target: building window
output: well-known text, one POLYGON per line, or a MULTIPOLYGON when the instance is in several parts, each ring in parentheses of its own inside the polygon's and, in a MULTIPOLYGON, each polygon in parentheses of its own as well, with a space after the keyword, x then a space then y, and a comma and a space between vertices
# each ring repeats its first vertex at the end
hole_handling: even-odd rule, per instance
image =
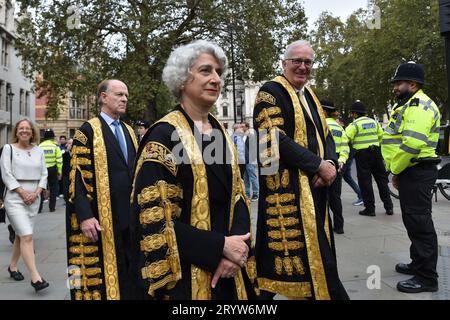
POLYGON ((228 106, 227 104, 223 104, 222 106, 223 110, 223 117, 228 117, 228 106))
POLYGON ((25 116, 29 117, 31 113, 30 108, 30 93, 28 90, 25 95, 25 116))
POLYGON ((11 84, 7 83, 6 83, 5 100, 5 110, 8 111, 10 110, 11 106, 10 96, 7 94, 12 91, 11 87, 11 84))
POLYGON ((23 89, 20 89, 19 104, 19 113, 20 115, 24 115, 25 113, 25 93, 23 89))
POLYGON ((9 66, 9 53, 10 47, 8 41, 4 38, 2 38, 1 51, 0 61, 0 65, 7 67, 9 66))
POLYGON ((5 82, 1 80, 0 81, 0 110, 5 110, 5 102, 4 98, 6 95, 5 86, 5 82))
POLYGON ((76 129, 69 129, 69 138, 73 138, 75 134, 76 129))
POLYGON ((86 109, 83 107, 85 106, 80 105, 79 101, 76 96, 72 96, 70 104, 69 113, 69 117, 73 119, 86 119, 86 109))

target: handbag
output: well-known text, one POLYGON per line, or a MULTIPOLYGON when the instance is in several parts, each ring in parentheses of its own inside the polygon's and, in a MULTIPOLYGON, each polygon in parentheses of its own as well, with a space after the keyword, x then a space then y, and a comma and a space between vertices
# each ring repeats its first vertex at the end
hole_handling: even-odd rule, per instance
POLYGON ((1 204, 0 209, 0 223, 6 223, 6 212, 3 201, 1 200, 0 199, 1 204))

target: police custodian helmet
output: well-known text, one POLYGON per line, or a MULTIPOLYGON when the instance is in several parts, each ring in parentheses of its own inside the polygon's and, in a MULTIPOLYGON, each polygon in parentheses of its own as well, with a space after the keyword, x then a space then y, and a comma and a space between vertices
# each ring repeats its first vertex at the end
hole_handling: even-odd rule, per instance
POLYGON ((147 130, 150 126, 150 125, 148 121, 144 120, 137 120, 135 125, 137 126, 141 126, 146 128, 147 130))
POLYGON ((350 112, 354 112, 362 114, 365 114, 366 112, 366 108, 364 104, 359 100, 357 100, 352 104, 350 108, 350 112))
POLYGON ((55 134, 53 130, 51 129, 46 129, 44 133, 44 140, 51 139, 55 137, 55 134))
POLYGON ((420 64, 416 64, 415 62, 409 61, 411 62, 404 63, 399 65, 396 71, 394 76, 391 80, 390 82, 393 83, 397 81, 401 81, 403 80, 408 81, 412 81, 416 82, 420 84, 425 84, 425 74, 423 66, 420 64))
POLYGON ((326 110, 331 112, 336 110, 336 106, 335 108, 334 103, 328 100, 320 100, 320 102, 322 106, 322 108, 324 108, 326 110))

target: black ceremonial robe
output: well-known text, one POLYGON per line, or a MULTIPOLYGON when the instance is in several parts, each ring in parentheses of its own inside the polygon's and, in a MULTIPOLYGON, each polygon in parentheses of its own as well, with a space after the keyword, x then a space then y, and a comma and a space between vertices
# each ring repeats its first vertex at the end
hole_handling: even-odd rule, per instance
POLYGON ((273 294, 278 293, 292 299, 344 299, 348 297, 338 277, 331 220, 328 213, 327 188, 311 188, 311 179, 317 172, 322 159, 328 159, 336 163, 334 144, 326 123, 324 114, 319 101, 311 89, 305 87, 305 97, 311 110, 306 110, 295 91, 286 78, 280 76, 263 85, 257 96, 254 112, 254 125, 259 138, 260 190, 257 233, 255 251, 259 289, 273 294))
POLYGON ((102 117, 97 117, 83 124, 74 136, 71 164, 69 194, 70 202, 67 207, 67 241, 69 273, 72 299, 79 300, 95 300, 106 299, 110 300, 125 299, 133 299, 134 292, 129 270, 131 258, 129 226, 130 222, 130 195, 132 191, 133 167, 136 155, 137 139, 131 127, 121 122, 126 141, 129 159, 125 159, 118 142, 114 134, 102 117), (93 217, 98 220, 102 228, 97 242, 90 242, 82 233, 80 229, 80 222, 93 217))
POLYGON ((249 299, 248 280, 246 269, 254 276, 254 262, 251 258, 246 268, 242 268, 234 279, 220 279, 215 289, 211 288, 212 277, 223 255, 224 237, 230 235, 243 235, 250 231, 250 220, 248 204, 242 180, 240 176, 234 148, 226 132, 216 119, 210 115, 209 119, 215 133, 211 136, 200 134, 193 122, 181 107, 177 108, 151 127, 143 139, 138 152, 133 195, 133 223, 135 270, 144 297, 151 299, 180 299, 197 300, 220 299, 249 299))

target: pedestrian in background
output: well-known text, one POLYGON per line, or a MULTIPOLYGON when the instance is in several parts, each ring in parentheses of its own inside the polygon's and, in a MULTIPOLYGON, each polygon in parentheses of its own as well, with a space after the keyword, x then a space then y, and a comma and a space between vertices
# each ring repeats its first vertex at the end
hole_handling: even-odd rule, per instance
POLYGON ((8 270, 10 277, 17 281, 25 279, 16 266, 21 255, 31 275, 31 284, 36 292, 42 290, 50 285, 43 279, 37 269, 33 241, 34 220, 39 208, 39 199, 47 184, 47 171, 43 151, 35 143, 38 139, 38 133, 33 123, 30 120, 24 119, 17 122, 13 130, 11 144, 4 147, 0 161, 2 178, 7 189, 4 202, 9 221, 16 233, 12 254, 8 270))
POLYGON ((385 211, 387 215, 393 215, 393 204, 389 193, 388 182, 388 177, 381 153, 380 144, 383 132, 381 127, 378 122, 373 119, 366 116, 367 112, 364 104, 359 100, 352 104, 350 111, 355 120, 344 130, 352 147, 355 151, 355 156, 357 171, 358 182, 363 198, 365 209, 359 212, 360 215, 369 216, 375 216, 375 202, 372 181, 372 175, 377 183, 380 197, 384 204, 385 211))
POLYGON ((325 100, 320 100, 321 104, 326 116, 326 120, 330 131, 331 131, 335 145, 336 157, 338 160, 338 165, 339 167, 336 179, 329 188, 329 205, 330 209, 333 213, 333 229, 336 234, 344 234, 344 220, 342 212, 343 211, 341 198, 342 186, 342 172, 349 154, 348 139, 343 128, 337 123, 336 119, 339 115, 339 113, 336 109, 333 102, 325 100))
MULTIPOLYGON (((62 157, 60 148, 58 144, 54 141, 55 135, 54 131, 51 129, 47 129, 44 133, 44 137, 43 142, 40 143, 39 146, 44 152, 46 164, 48 172, 48 189, 50 193, 49 198, 49 212, 55 212, 56 203, 56 199, 58 195, 59 191, 59 185, 58 181, 61 179, 62 169, 62 157)), ((41 197, 39 212, 42 212, 44 199, 41 197)))
POLYGON ((256 135, 250 130, 250 126, 248 122, 243 123, 244 134, 243 138, 245 147, 245 172, 243 177, 245 185, 247 197, 253 201, 257 201, 259 194, 258 168, 257 161, 257 146, 256 135))

